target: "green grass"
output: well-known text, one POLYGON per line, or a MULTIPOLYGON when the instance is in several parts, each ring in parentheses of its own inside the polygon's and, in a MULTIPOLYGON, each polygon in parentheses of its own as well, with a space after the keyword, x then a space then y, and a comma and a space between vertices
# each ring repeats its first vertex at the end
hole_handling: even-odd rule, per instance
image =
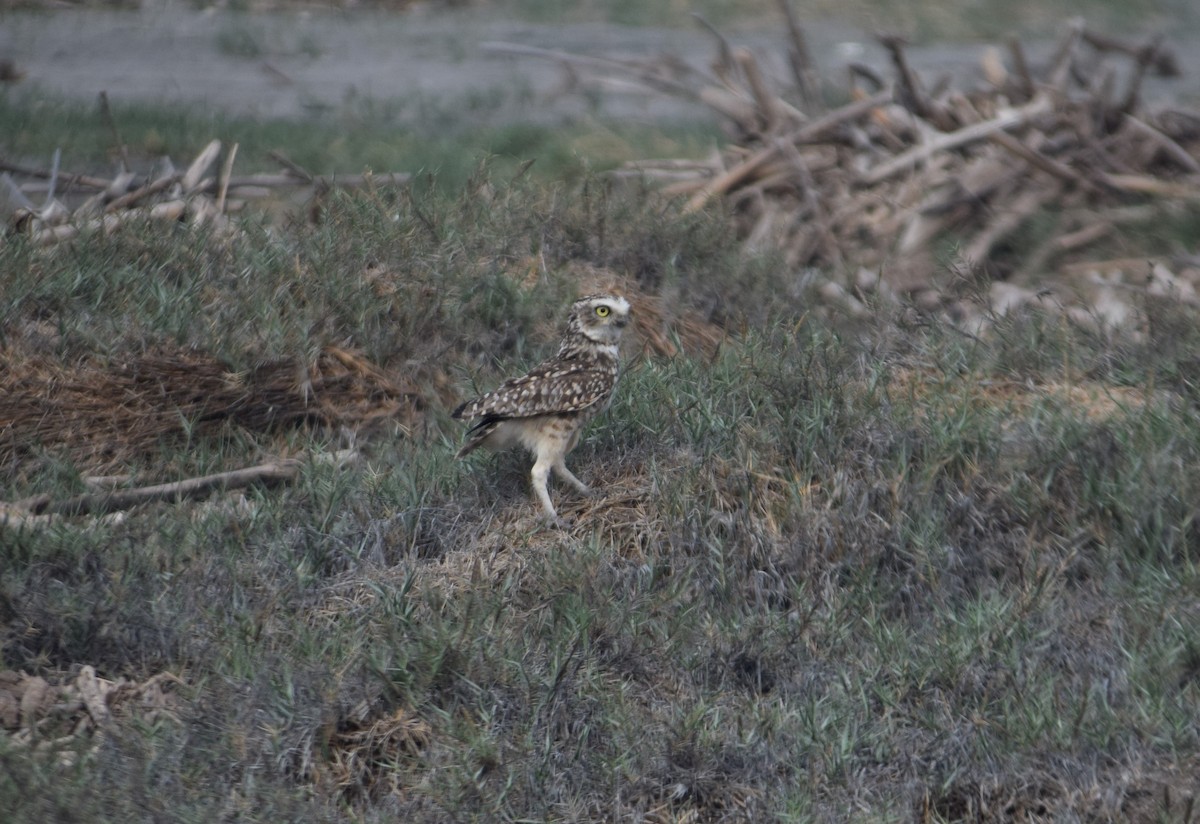
MULTIPOLYGON (((637 191, 586 177, 582 186, 552 183, 478 166, 457 185, 333 194, 305 217, 267 229, 249 218, 234 241, 149 224, 39 250, 15 235, 0 246, 0 339, 11 357, 26 356, 34 322, 57 330, 44 354, 62 363, 124 363, 154 346, 208 352, 240 371, 280 358, 306 359, 326 345, 351 346, 393 374, 429 380, 421 427, 361 433, 364 462, 345 469, 314 463, 292 484, 135 509, 119 521, 82 517, 0 535, 0 649, 4 667, 63 681, 87 663, 103 677, 142 680, 167 669, 184 679, 179 719, 122 716, 104 737, 31 749, 0 732, 0 805, 9 820, 602 821, 616 820, 959 821, 1012 805, 1058 820, 1181 819, 1200 756, 1200 535, 1200 427, 1191 359, 1200 336, 1187 306, 1155 306, 1150 335, 1098 337, 1032 314, 1001 319, 986 343, 884 311, 856 330, 821 322, 771 259, 744 258, 721 214, 683 216, 637 191), (541 529, 527 486, 527 462, 514 456, 451 459, 460 431, 446 409, 476 386, 487 388, 551 350, 562 310, 596 268, 620 273, 638 288, 733 332, 713 356, 631 357, 615 401, 571 457, 572 468, 601 492, 594 502, 551 490, 573 529, 541 529), (1099 386, 1124 406, 1100 415, 1068 391, 1099 386)), ((342 434, 314 427, 169 438, 124 468, 164 480, 340 446, 342 434)), ((49 447, 2 468, 0 499, 75 493, 88 471, 49 447)))
MULTIPOLYGON (((580 122, 570 125, 524 122, 487 125, 489 115, 512 103, 521 90, 497 90, 496 94, 465 101, 437 101, 420 97, 390 101, 348 101, 338 112, 318 113, 301 125, 291 120, 262 120, 193 109, 143 105, 112 105, 113 116, 136 170, 144 173, 164 154, 178 166, 186 166, 213 138, 240 145, 235 172, 278 171, 280 166, 268 154, 277 149, 314 174, 358 174, 365 170, 413 173, 453 191, 460 190, 482 159, 492 157, 498 176, 513 175, 531 160, 530 174, 541 180, 581 180, 591 172, 607 170, 630 158, 702 156, 720 139, 713 124, 684 123, 653 128, 635 123, 580 122)), ((48 168, 54 148, 61 148, 72 172, 111 174, 120 157, 110 129, 98 109, 29 93, 0 90, 0 151, 8 159, 48 168)))

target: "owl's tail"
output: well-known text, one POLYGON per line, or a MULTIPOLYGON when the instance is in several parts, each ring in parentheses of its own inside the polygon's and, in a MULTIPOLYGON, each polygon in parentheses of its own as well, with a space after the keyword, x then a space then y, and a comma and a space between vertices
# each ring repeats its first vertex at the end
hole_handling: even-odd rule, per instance
MULTIPOLYGON (((456 454, 455 458, 462 458, 481 446, 490 436, 501 420, 493 418, 486 418, 470 428, 467 433, 467 440, 456 454)), ((451 416, 459 419, 463 407, 459 407, 451 416)))

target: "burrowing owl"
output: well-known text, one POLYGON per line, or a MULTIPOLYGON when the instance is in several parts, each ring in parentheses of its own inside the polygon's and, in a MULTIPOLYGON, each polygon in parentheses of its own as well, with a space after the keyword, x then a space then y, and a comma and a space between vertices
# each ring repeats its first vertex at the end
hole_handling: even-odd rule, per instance
POLYGON ((586 296, 573 304, 558 354, 532 369, 527 375, 505 381, 494 391, 458 406, 451 416, 474 422, 457 457, 463 457, 481 445, 497 450, 517 445, 525 446, 535 458, 531 473, 533 489, 550 521, 561 524, 548 493, 547 482, 552 470, 585 495, 591 490, 565 467, 565 456, 574 448, 585 425, 610 405, 619 374, 618 342, 630 315, 630 305, 624 297, 603 294, 586 296))

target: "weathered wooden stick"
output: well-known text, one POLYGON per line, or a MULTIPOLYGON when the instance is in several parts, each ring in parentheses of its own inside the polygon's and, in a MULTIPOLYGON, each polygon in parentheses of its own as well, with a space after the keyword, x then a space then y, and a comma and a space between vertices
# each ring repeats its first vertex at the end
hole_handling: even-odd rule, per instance
POLYGON ((162 191, 179 182, 181 178, 180 173, 174 173, 158 179, 109 202, 105 207, 105 213, 111 213, 126 208, 144 198, 162 191))
MULTIPOLYGON (((1140 60, 1145 45, 1138 45, 1085 28, 1082 34, 1083 40, 1100 52, 1115 52, 1140 60)), ((1182 73, 1179 66, 1178 61, 1173 52, 1160 46, 1155 52, 1151 62, 1156 72, 1165 77, 1178 77, 1182 73)))
POLYGON ((723 194, 757 172, 759 168, 777 153, 776 147, 772 145, 759 151, 746 160, 736 165, 707 183, 702 189, 690 198, 684 207, 684 214, 700 211, 713 197, 723 194))
POLYGON ((302 462, 296 459, 285 459, 276 462, 164 484, 100 493, 90 493, 56 501, 49 501, 39 508, 34 510, 34 514, 72 515, 113 512, 149 502, 179 500, 214 490, 239 488, 255 483, 292 480, 298 475, 302 462))
POLYGON ((1102 220, 1074 231, 1057 236, 1052 242, 1056 252, 1069 252, 1088 245, 1110 234, 1115 228, 1113 223, 1102 220))
POLYGON ((1133 72, 1123 101, 1119 107, 1119 113, 1128 114, 1134 110, 1138 102, 1142 83, 1149 65, 1153 62, 1161 46, 1163 35, 1159 33, 1139 49, 1133 72))
POLYGON ((127 147, 120 134, 116 123, 111 111, 106 90, 100 90, 99 95, 99 103, 101 115, 111 132, 121 159, 122 171, 127 173, 132 167, 129 160, 127 147))
MULTIPOLYGON (((59 178, 64 186, 79 185, 98 190, 105 190, 111 185, 111 181, 102 178, 98 178, 80 174, 71 174, 59 172, 59 178)), ((0 159, 0 172, 6 172, 48 180, 54 175, 51 170, 32 168, 0 159)))
POLYGON ((1014 63, 1014 70, 1019 81, 1019 88, 1023 99, 1027 100, 1032 97, 1036 90, 1035 84, 1022 45, 1016 37, 1011 37, 1008 41, 1008 47, 1014 63))
MULTIPOLYGON (((247 468, 208 475, 165 484, 85 494, 61 500, 37 499, 27 511, 35 515, 72 515, 113 512, 149 502, 180 500, 213 491, 240 488, 253 484, 289 481, 297 477, 305 462, 299 459, 283 459, 247 468)), ((344 450, 331 455, 319 456, 318 460, 324 460, 342 466, 356 459, 357 453, 352 450, 344 450)), ((11 505, 3 504, 0 509, 11 511, 11 505)))
POLYGON ((861 78, 871 85, 874 90, 884 89, 887 85, 882 76, 875 69, 868 65, 860 62, 852 61, 847 64, 847 70, 849 77, 849 84, 852 89, 857 90, 857 84, 856 79, 861 78))
POLYGON ((764 124, 764 130, 769 133, 775 130, 778 125, 779 117, 775 104, 775 97, 768 89, 765 81, 754 57, 747 49, 741 48, 734 51, 734 58, 737 64, 744 74, 764 124))
POLYGON ((216 205, 216 211, 219 215, 224 213, 226 200, 232 168, 239 147, 239 143, 233 143, 230 149, 223 166, 219 181, 216 205))
POLYGON ((913 148, 872 169, 862 177, 862 182, 869 185, 876 184, 908 169, 938 153, 986 138, 992 134, 1021 125, 1053 109, 1053 104, 1048 96, 1039 96, 1026 105, 1006 112, 992 119, 951 132, 938 135, 925 144, 913 148))
POLYGON ((209 168, 219 155, 221 144, 220 140, 213 139, 198 155, 181 178, 180 181, 185 192, 190 192, 196 188, 209 168))
POLYGON ((752 102, 723 87, 717 86, 706 86, 699 92, 699 100, 720 114, 735 122, 741 131, 748 134, 758 132, 757 112, 752 102))
POLYGON ((1079 19, 1072 21, 1067 33, 1060 42, 1051 63, 1047 76, 1047 84, 1057 92, 1063 92, 1066 80, 1069 75, 1071 66, 1074 60, 1074 53, 1083 31, 1083 22, 1079 19))
POLYGON ((777 0, 784 15, 788 29, 790 42, 789 49, 789 63, 800 94, 805 106, 814 111, 823 111, 825 107, 820 92, 820 79, 814 66, 803 29, 800 25, 790 0, 777 0))
POLYGON ((1126 192, 1145 194, 1184 199, 1200 199, 1200 184, 1195 183, 1167 181, 1147 175, 1129 174, 1108 174, 1100 173, 1100 179, 1104 184, 1126 192))
POLYGON ((664 197, 669 198, 686 195, 692 195, 703 190, 706 185, 705 179, 691 178, 664 185, 659 191, 664 197))
POLYGON ((827 139, 829 133, 846 123, 863 116, 876 109, 893 101, 895 94, 890 89, 842 106, 803 126, 783 138, 795 144, 811 143, 827 139))
POLYGON ((733 51, 727 39, 717 28, 698 12, 693 12, 691 16, 715 38, 718 45, 718 55, 716 66, 718 73, 728 76, 734 68, 733 51))
POLYGON ((1125 124, 1130 128, 1149 138, 1158 145, 1161 150, 1175 162, 1190 172, 1195 173, 1200 173, 1200 162, 1175 141, 1165 134, 1131 114, 1126 113, 1124 117, 1125 124))
POLYGON ((891 56, 899 80, 898 99, 901 104, 907 107, 920 117, 930 121, 939 128, 944 129, 951 125, 947 123, 944 114, 924 90, 917 75, 909 63, 903 49, 908 41, 897 35, 884 34, 877 38, 891 56))
POLYGON ((314 176, 304 168, 290 159, 279 150, 270 150, 268 155, 290 172, 306 182, 310 183, 314 181, 314 176))
POLYGON ((81 670, 76 681, 76 685, 90 717, 95 725, 99 728, 104 728, 111 722, 111 716, 104 693, 94 668, 90 665, 85 665, 81 670))
POLYGON ((1099 191, 1100 187, 1076 172, 1068 166, 1034 149, 1006 132, 1001 131, 989 134, 988 139, 1018 157, 1028 162, 1032 165, 1066 182, 1072 183, 1092 191, 1099 191))

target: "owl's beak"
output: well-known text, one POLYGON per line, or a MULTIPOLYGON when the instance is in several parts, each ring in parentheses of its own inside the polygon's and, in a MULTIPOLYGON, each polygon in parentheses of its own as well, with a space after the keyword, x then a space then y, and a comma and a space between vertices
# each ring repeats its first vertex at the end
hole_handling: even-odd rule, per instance
POLYGON ((615 326, 619 329, 624 328, 628 323, 630 319, 628 315, 622 315, 615 318, 613 322, 615 326))

